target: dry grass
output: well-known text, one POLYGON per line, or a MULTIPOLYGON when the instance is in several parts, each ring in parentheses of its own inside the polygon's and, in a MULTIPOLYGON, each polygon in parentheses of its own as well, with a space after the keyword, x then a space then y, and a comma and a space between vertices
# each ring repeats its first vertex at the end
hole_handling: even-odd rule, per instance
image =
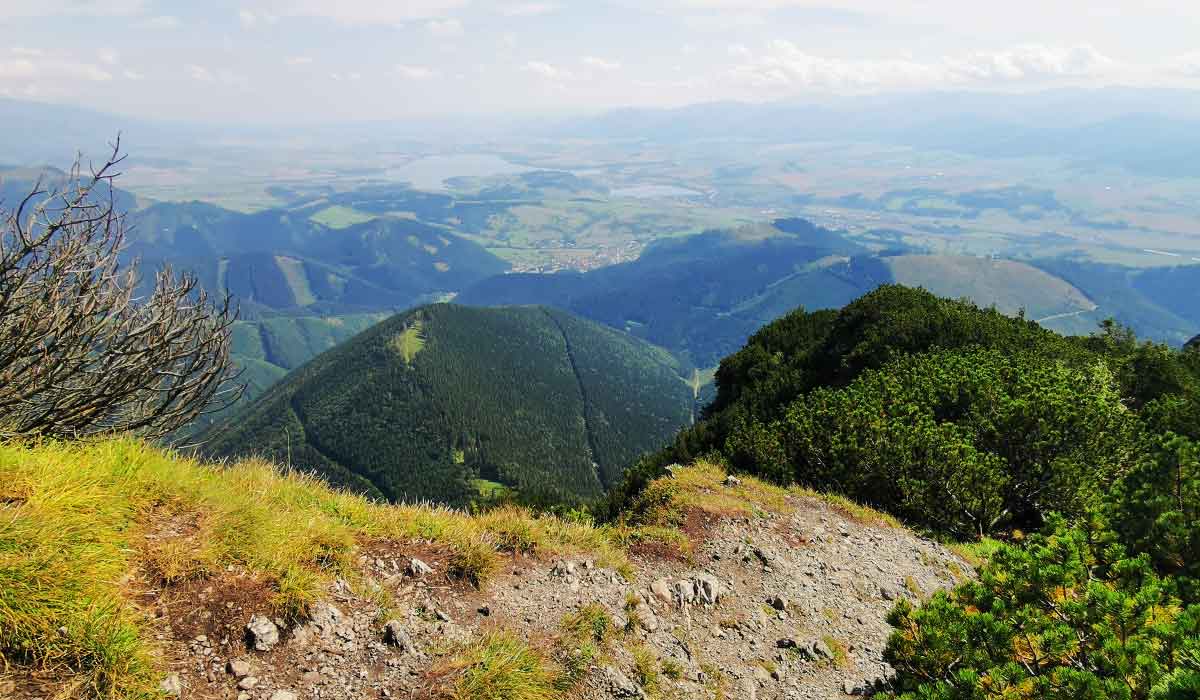
POLYGON ((561 672, 543 651, 529 645, 511 633, 497 631, 489 633, 455 657, 440 673, 443 677, 454 679, 450 688, 441 695, 451 700, 553 700, 560 697, 561 672))
MULTIPOLYGON (((465 580, 483 587, 498 565, 498 550, 566 554, 585 552, 602 564, 628 572, 628 559, 609 530, 509 508, 476 518, 457 510, 427 505, 386 506, 333 490, 309 475, 281 474, 273 464, 252 460, 226 466, 205 465, 126 438, 82 443, 0 444, 0 661, 58 671, 80 678, 79 696, 109 698, 154 697, 157 681, 153 645, 140 634, 138 614, 121 583, 140 571, 169 584, 206 576, 230 566, 245 570, 273 588, 272 613, 294 619, 305 615, 336 575, 353 580, 356 543, 370 539, 429 540, 452 549, 451 569, 465 580)), ((388 600, 379 599, 380 610, 389 608, 388 600)))

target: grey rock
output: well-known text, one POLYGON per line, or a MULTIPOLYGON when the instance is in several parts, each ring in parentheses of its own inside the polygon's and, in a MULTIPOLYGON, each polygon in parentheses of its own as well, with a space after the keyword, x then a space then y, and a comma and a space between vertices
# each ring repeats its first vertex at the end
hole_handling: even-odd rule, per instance
POLYGON ((696 598, 696 590, 692 581, 682 580, 678 580, 671 588, 672 597, 675 603, 682 607, 690 604, 694 602, 696 598))
POLYGON ((812 653, 815 658, 829 659, 833 659, 833 653, 827 644, 822 640, 818 639, 811 643, 808 648, 811 649, 812 653))
POLYGON ((280 639, 278 626, 265 616, 254 615, 246 627, 247 642, 253 648, 259 651, 268 651, 276 645, 280 639))
POLYGON ((602 677, 605 684, 614 698, 647 698, 645 692, 634 682, 627 677, 620 671, 610 666, 606 666, 602 671, 602 677))
POLYGON ((720 599, 723 594, 723 590, 721 585, 717 578, 709 574, 704 573, 696 576, 693 582, 697 597, 700 602, 705 605, 715 605, 720 599))
POLYGON ((312 622, 320 626, 324 629, 328 629, 334 627, 341 621, 344 616, 340 610, 332 605, 324 602, 318 602, 313 608, 311 618, 312 622))
POLYGON ((269 696, 269 700, 297 700, 297 695, 291 691, 283 690, 277 690, 269 696))
POLYGON ((237 687, 242 690, 250 690, 257 686, 258 682, 257 678, 253 676, 245 676, 238 682, 237 687))
POLYGON ((243 660, 237 659, 232 659, 226 665, 226 671, 231 675, 238 679, 244 678, 250 674, 251 668, 249 663, 243 660))
POLYGON ((410 576, 420 578, 433 572, 433 568, 418 558, 412 558, 405 572, 410 576))
POLYGON ((399 620, 390 620, 385 626, 384 639, 386 643, 395 647, 399 648, 402 653, 410 654, 416 651, 415 646, 411 638, 399 620))
POLYGON ((774 596, 767 601, 775 610, 783 611, 787 609, 789 602, 787 598, 780 596, 774 596))
POLYGON ((724 485, 728 487, 735 487, 741 485, 741 480, 736 477, 732 475, 728 475, 724 481, 724 485))
POLYGON ((173 673, 166 676, 160 683, 159 687, 162 692, 173 697, 181 697, 183 692, 182 682, 178 674, 173 673))

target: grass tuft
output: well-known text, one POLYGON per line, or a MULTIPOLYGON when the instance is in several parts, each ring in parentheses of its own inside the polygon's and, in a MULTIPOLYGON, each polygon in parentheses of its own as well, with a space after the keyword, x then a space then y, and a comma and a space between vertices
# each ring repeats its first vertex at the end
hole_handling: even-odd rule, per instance
POLYGON ((638 643, 630 646, 628 650, 633 660, 633 672, 635 679, 647 694, 652 697, 658 696, 660 689, 660 671, 657 657, 652 649, 643 643, 638 643))
POLYGON ((542 652, 507 632, 491 632, 453 659, 442 674, 456 678, 448 695, 452 700, 552 700, 559 697, 560 671, 542 652))

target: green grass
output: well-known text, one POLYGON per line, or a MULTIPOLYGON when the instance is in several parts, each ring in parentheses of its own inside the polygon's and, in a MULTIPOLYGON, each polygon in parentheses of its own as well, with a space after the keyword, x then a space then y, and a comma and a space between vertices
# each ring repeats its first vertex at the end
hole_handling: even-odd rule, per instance
POLYGON ((656 655, 650 647, 642 643, 638 643, 630 646, 628 650, 633 660, 633 676, 649 697, 656 697, 659 693, 661 680, 658 660, 656 655))
MULTIPOLYGON (((607 530, 512 509, 485 520, 434 505, 386 506, 334 490, 306 474, 282 474, 269 462, 250 460, 224 466, 205 465, 127 438, 84 443, 0 444, 0 662, 60 672, 77 680, 80 697, 135 698, 152 695, 157 682, 153 639, 142 632, 127 580, 145 574, 168 586, 177 581, 216 576, 232 565, 271 587, 273 614, 296 619, 324 594, 335 575, 356 581, 356 545, 363 539, 429 540, 452 548, 451 572, 478 586, 484 586, 498 565, 498 546, 536 548, 549 554, 587 552, 601 564, 628 571, 628 561, 607 530)), ((385 594, 367 596, 381 611, 392 605, 385 594)))
POLYGON ((561 672, 544 653, 507 632, 492 632, 455 657, 442 673, 456 679, 447 695, 454 700, 553 700, 560 697, 559 688, 561 672))
POLYGON ((423 323, 420 319, 416 319, 399 334, 392 339, 390 345, 404 360, 406 364, 411 365, 416 356, 424 349, 426 340, 423 333, 423 323))
POLYGON ((312 221, 333 229, 342 229, 358 224, 373 220, 375 216, 341 205, 334 205, 316 212, 308 218, 312 221))

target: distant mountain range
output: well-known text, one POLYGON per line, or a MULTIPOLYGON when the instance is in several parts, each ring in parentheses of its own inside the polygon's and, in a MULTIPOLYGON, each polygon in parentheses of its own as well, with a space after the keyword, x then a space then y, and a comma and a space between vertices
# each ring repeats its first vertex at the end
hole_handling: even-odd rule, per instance
POLYGON ((1102 319, 1112 316, 1144 335, 1180 344, 1200 327, 1195 289, 1200 286, 1200 265, 1139 271, 1064 260, 1028 262, 964 256, 930 255, 905 249, 874 254, 839 234, 796 218, 736 231, 717 231, 652 245, 638 260, 589 272, 548 275, 511 274, 489 278, 465 290, 456 300, 468 304, 549 304, 626 331, 666 348, 700 368, 710 367, 738 348, 755 329, 799 306, 811 310, 840 307, 880 285, 894 282, 925 288, 941 296, 963 298, 1013 314, 1021 312, 1059 332, 1089 334, 1102 319))
POLYGON ((1066 89, 1029 93, 934 92, 784 101, 753 104, 734 102, 703 103, 670 109, 625 109, 563 122, 551 133, 564 138, 636 139, 665 143, 715 139, 769 142, 838 141, 869 141, 995 157, 1060 156, 1080 163, 1118 166, 1142 174, 1175 177, 1200 176, 1200 92, 1187 90, 1109 88, 1101 89, 1066 89))
POLYGON ((557 310, 535 307, 485 309, 440 304, 416 308, 377 325, 313 359, 242 410, 202 436, 204 452, 214 456, 263 454, 300 469, 315 470, 335 484, 390 500, 432 499, 462 504, 493 488, 513 488, 527 499, 564 502, 593 499, 602 494, 640 454, 655 449, 691 420, 696 397, 678 362, 665 351, 624 334, 557 310))

